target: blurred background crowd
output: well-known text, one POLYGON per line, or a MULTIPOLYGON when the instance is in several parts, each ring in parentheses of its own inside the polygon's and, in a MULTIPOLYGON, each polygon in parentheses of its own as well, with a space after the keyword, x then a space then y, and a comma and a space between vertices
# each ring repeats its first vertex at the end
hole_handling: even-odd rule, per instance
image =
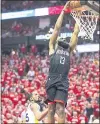
MULTIPOLYGON (((35 36, 47 33, 52 26, 53 28, 58 16, 59 15, 54 15, 46 17, 39 17, 25 18, 6 20, 2 21, 2 48, 1 67, 2 73, 1 78, 2 76, 1 83, 1 92, 2 100, 1 98, 2 110, 2 123, 18 123, 20 120, 21 114, 26 108, 28 104, 27 97, 27 93, 31 93, 36 90, 37 90, 43 103, 46 99, 45 82, 46 84, 49 68, 49 64, 48 45, 46 40, 46 44, 42 40, 36 41, 35 36), (41 25, 41 18, 48 18, 50 23, 46 26, 41 25), (30 38, 32 35, 32 42, 26 41, 26 38, 30 38), (22 42, 21 37, 25 38, 24 42, 22 42), (14 42, 19 37, 18 41, 14 42)), ((95 52, 84 53, 80 53, 76 50, 73 54, 71 58, 71 67, 69 75, 68 75, 70 83, 69 89, 68 100, 66 108, 66 119, 67 123, 73 123, 77 124, 84 123, 91 123, 96 120, 98 121, 99 115, 99 98, 100 100, 99 93, 99 51, 95 52)), ((52 6, 63 5, 67 1, 55 0, 53 1, 49 0, 49 2, 47 1, 2 1, 2 13, 19 11, 52 6)), ((61 32, 65 33, 68 32, 72 32, 74 27, 75 22, 73 18, 69 15, 64 18, 64 22, 62 27, 61 32)), ((93 41, 88 40, 84 40, 80 38, 78 44, 95 44, 99 43, 99 27, 97 24, 97 28, 95 32, 93 41)))
MULTIPOLYGON (((2 88, 2 118, 4 122, 8 122, 12 120, 14 121, 20 119, 21 113, 25 108, 27 104, 27 100, 26 93, 30 93, 34 91, 35 90, 37 90, 41 98, 45 100, 46 96, 45 88, 45 84, 47 79, 49 66, 49 62, 48 51, 44 50, 40 53, 38 52, 38 48, 34 45, 34 50, 30 49, 30 53, 26 51, 25 47, 22 48, 19 54, 18 53, 14 51, 9 55, 2 55, 2 82, 1 80, 2 88)), ((99 53, 98 52, 94 53, 74 54, 71 58, 71 69, 69 75, 69 79, 70 83, 68 99, 66 110, 67 108, 67 111, 66 118, 68 122, 74 122, 75 117, 77 122, 81 121, 81 117, 82 115, 84 122, 88 122, 92 114, 97 114, 95 115, 98 119, 99 114, 98 110, 94 112, 99 106, 99 59, 98 61, 99 53)))
POLYGON ((17 11, 21 11, 25 10, 38 8, 47 7, 48 6, 49 7, 50 6, 63 5, 67 2, 65 1, 57 0, 53 0, 52 2, 52 0, 38 1, 27 1, 29 0, 21 1, 7 1, 3 0, 2 3, 2 12, 8 12, 15 11, 13 12, 17 11))
MULTIPOLYGON (((31 36, 47 34, 47 33, 51 27, 54 27, 56 21, 59 15, 57 14, 53 14, 55 15, 44 16, 42 17, 40 16, 36 18, 32 17, 28 18, 22 18, 18 19, 6 20, 2 21, 2 38, 11 37, 27 36, 31 36)), ((50 7, 61 6, 65 4, 67 2, 65 1, 57 0, 59 1, 53 0, 55 1, 50 0, 48 1, 2 1, 2 13, 11 12, 17 12, 26 10, 30 10, 38 8, 50 7)), ((69 15, 71 14, 67 14, 64 18, 63 24, 61 30, 62 33, 67 33, 65 32, 72 33, 73 31, 73 30, 75 22, 71 16, 69 15)), ((98 43, 99 39, 99 26, 97 26, 96 30, 94 34, 94 41, 90 41, 93 42, 98 43)), ((99 25, 99 21, 98 23, 97 25, 99 25)), ((83 43, 85 42, 80 42, 83 43)))

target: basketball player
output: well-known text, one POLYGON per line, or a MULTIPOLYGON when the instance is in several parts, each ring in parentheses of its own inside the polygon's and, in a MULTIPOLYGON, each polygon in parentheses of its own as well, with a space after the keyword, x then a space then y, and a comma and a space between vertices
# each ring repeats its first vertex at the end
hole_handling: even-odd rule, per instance
POLYGON ((62 24, 65 12, 65 11, 69 5, 69 0, 65 5, 63 9, 63 10, 59 16, 55 25, 54 30, 50 39, 49 43, 49 47, 50 63, 49 73, 48 80, 46 84, 46 89, 48 100, 48 123, 53 123, 55 122, 54 118, 55 112, 57 113, 58 117, 58 123, 65 123, 65 106, 67 102, 68 90, 69 84, 67 76, 69 72, 70 66, 70 57, 71 53, 74 49, 76 46, 78 39, 79 28, 77 24, 75 24, 74 31, 70 40, 70 43, 67 42, 69 41, 59 41, 58 44, 57 41, 58 35, 62 24), (57 43, 57 47, 56 48, 54 47, 56 43, 57 43))
POLYGON ((30 98, 29 98, 31 102, 29 104, 25 113, 25 119, 23 119, 27 121, 23 123, 36 123, 39 124, 37 123, 42 123, 42 119, 46 116, 48 112, 48 108, 45 108, 45 110, 41 112, 40 109, 41 109, 39 104, 38 103, 39 99, 39 95, 37 91, 34 91, 30 96, 30 98))

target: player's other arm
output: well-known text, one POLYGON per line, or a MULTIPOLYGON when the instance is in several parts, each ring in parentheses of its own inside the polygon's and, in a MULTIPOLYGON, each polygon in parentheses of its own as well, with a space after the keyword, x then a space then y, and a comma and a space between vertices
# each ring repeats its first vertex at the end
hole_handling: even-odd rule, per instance
POLYGON ((79 26, 76 24, 75 23, 74 32, 72 34, 70 42, 70 52, 72 52, 75 48, 77 44, 78 40, 78 36, 80 29, 79 31, 79 26))
POLYGON ((60 29, 61 28, 64 16, 64 10, 66 10, 69 4, 69 0, 65 5, 62 12, 61 13, 58 18, 55 25, 54 30, 50 39, 49 44, 49 55, 53 54, 54 52, 54 45, 57 39, 60 29))
POLYGON ((35 116, 38 121, 40 121, 46 116, 48 112, 48 108, 47 107, 44 111, 40 112, 38 109, 38 105, 39 104, 35 103, 32 105, 32 109, 35 116))

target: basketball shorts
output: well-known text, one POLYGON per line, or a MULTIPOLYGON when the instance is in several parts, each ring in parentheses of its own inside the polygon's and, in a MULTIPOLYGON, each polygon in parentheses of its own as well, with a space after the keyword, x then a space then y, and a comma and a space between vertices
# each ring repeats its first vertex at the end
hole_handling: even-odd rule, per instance
POLYGON ((67 102, 68 93, 69 83, 68 79, 66 77, 62 77, 58 75, 56 76, 49 76, 46 84, 46 89, 47 97, 48 101, 52 102, 56 101, 54 102, 58 102, 66 104, 67 102))

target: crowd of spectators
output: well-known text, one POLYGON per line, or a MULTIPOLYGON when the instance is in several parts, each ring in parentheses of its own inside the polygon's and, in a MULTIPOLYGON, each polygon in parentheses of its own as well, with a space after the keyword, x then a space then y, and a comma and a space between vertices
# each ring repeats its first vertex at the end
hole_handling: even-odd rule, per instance
MULTIPOLYGON (((44 54, 38 52, 38 49, 34 44, 31 48, 29 53, 28 54, 24 44, 21 48, 16 51, 12 50, 11 54, 9 55, 2 55, 2 63, 1 67, 2 71, 1 89, 2 93, 2 100, 1 98, 2 106, 2 122, 9 123, 17 123, 20 121, 20 117, 23 110, 25 110, 28 104, 27 97, 26 93, 30 93, 29 94, 35 90, 37 90, 41 97, 44 99, 46 98, 45 85, 47 79, 49 67, 49 60, 48 51, 46 50, 43 51, 44 54)), ((66 109, 66 119, 67 123, 74 123, 76 124, 84 122, 88 122, 92 123, 92 121, 99 118, 98 110, 99 104, 99 62, 98 57, 99 59, 99 54, 98 52, 96 53, 73 54, 71 58, 71 67, 69 75, 68 75, 70 83, 69 89, 68 98, 66 109)))
MULTIPOLYGON (((39 35, 46 34, 47 34, 47 32, 51 29, 49 28, 54 27, 55 20, 57 19, 57 15, 54 17, 55 16, 51 17, 50 18, 50 25, 44 27, 44 29, 41 29, 39 26, 39 19, 37 19, 38 24, 37 25, 35 21, 37 20, 29 20, 31 21, 29 25, 29 21, 28 23, 26 19, 23 19, 23 21, 19 20, 10 21, 12 22, 8 25, 8 23, 6 22, 2 23, 2 38, 11 37, 27 36, 39 35)), ((69 32, 69 33, 73 31, 74 26, 74 22, 72 18, 68 16, 65 20, 64 18, 64 22, 63 25, 61 29, 61 32, 69 32)))
MULTIPOLYGON (((20 19, 17 21, 18 20, 14 21, 13 21, 11 25, 8 25, 6 22, 2 24, 2 38, 12 37, 29 36, 42 35, 43 33, 43 35, 47 34, 47 32, 51 29, 49 28, 54 27, 55 21, 53 21, 57 19, 56 15, 55 18, 50 17, 50 22, 51 24, 43 29, 39 28, 39 25, 36 25, 32 19, 33 22, 31 25, 27 24, 27 19, 24 24, 20 19), (6 27, 4 26, 7 25, 6 27), (52 22, 54 23, 51 23, 52 22)), ((22 10, 23 7, 23 10, 27 10, 31 7, 33 6, 37 7, 35 6, 40 6, 44 5, 44 6, 48 5, 48 7, 50 3, 52 7, 53 5, 58 4, 64 4, 64 0, 63 2, 59 0, 58 3, 56 0, 54 1, 49 1, 49 4, 48 4, 48 0, 46 5, 46 1, 20 1, 16 2, 18 1, 2 1, 2 12, 7 11, 7 12, 11 11, 22 10), (45 4, 43 3, 45 2, 45 4), (9 9, 6 9, 7 8, 9 9)), ((66 17, 68 18, 64 19, 64 24, 61 29, 61 32, 65 33, 69 33, 73 32, 74 24, 75 23, 74 19, 68 16, 66 17)), ((93 43, 98 43, 99 41, 99 33, 100 35, 99 29, 99 25, 98 23, 97 29, 94 34, 94 41, 90 41, 93 43)), ((38 21, 39 23, 39 18, 38 21)), ((83 43, 82 41, 81 43, 83 43)))
POLYGON ((22 11, 26 10, 39 8, 46 7, 54 6, 58 5, 62 5, 67 1, 56 0, 52 0, 54 1, 50 0, 38 1, 27 1, 29 0, 21 1, 8 1, 4 0, 0 3, 2 3, 2 13, 8 12, 12 12, 13 10, 13 12, 18 11, 22 11))
MULTIPOLYGON (((26 10, 39 8, 46 7, 55 6, 59 5, 63 5, 67 2, 63 0, 49 0, 39 1, 41 0, 35 1, 37 0, 29 1, 28 0, 22 1, 14 1, 2 0, 1 4, 2 6, 1 10, 2 10, 3 13, 8 12, 17 11, 21 11, 26 10)), ((99 2, 100 1, 96 0, 95 1, 99 3, 99 2)))
POLYGON ((34 32, 32 24, 30 27, 28 24, 26 24, 16 21, 14 21, 11 25, 7 26, 5 26, 7 27, 3 29, 2 27, 2 38, 10 37, 14 37, 25 36, 33 36, 34 32))
MULTIPOLYGON (((10 25, 5 26, 4 30, 2 25, 2 38, 13 37, 28 36, 44 35, 46 35, 50 29, 51 28, 53 27, 54 29, 54 25, 51 25, 51 24, 47 27, 46 27, 43 29, 42 29, 35 25, 34 27, 34 25, 30 25, 25 23, 22 23, 21 21, 17 21, 17 20, 15 21, 10 25)), ((72 20, 69 20, 72 18, 68 18, 66 22, 66 20, 63 22, 65 22, 60 31, 62 33, 72 33, 74 28, 74 23, 76 23, 72 20)), ((89 40, 85 40, 84 42, 81 37, 79 41, 81 41, 80 44, 89 43, 98 43, 99 41, 99 31, 96 30, 94 34, 94 39, 93 41, 89 40)))

